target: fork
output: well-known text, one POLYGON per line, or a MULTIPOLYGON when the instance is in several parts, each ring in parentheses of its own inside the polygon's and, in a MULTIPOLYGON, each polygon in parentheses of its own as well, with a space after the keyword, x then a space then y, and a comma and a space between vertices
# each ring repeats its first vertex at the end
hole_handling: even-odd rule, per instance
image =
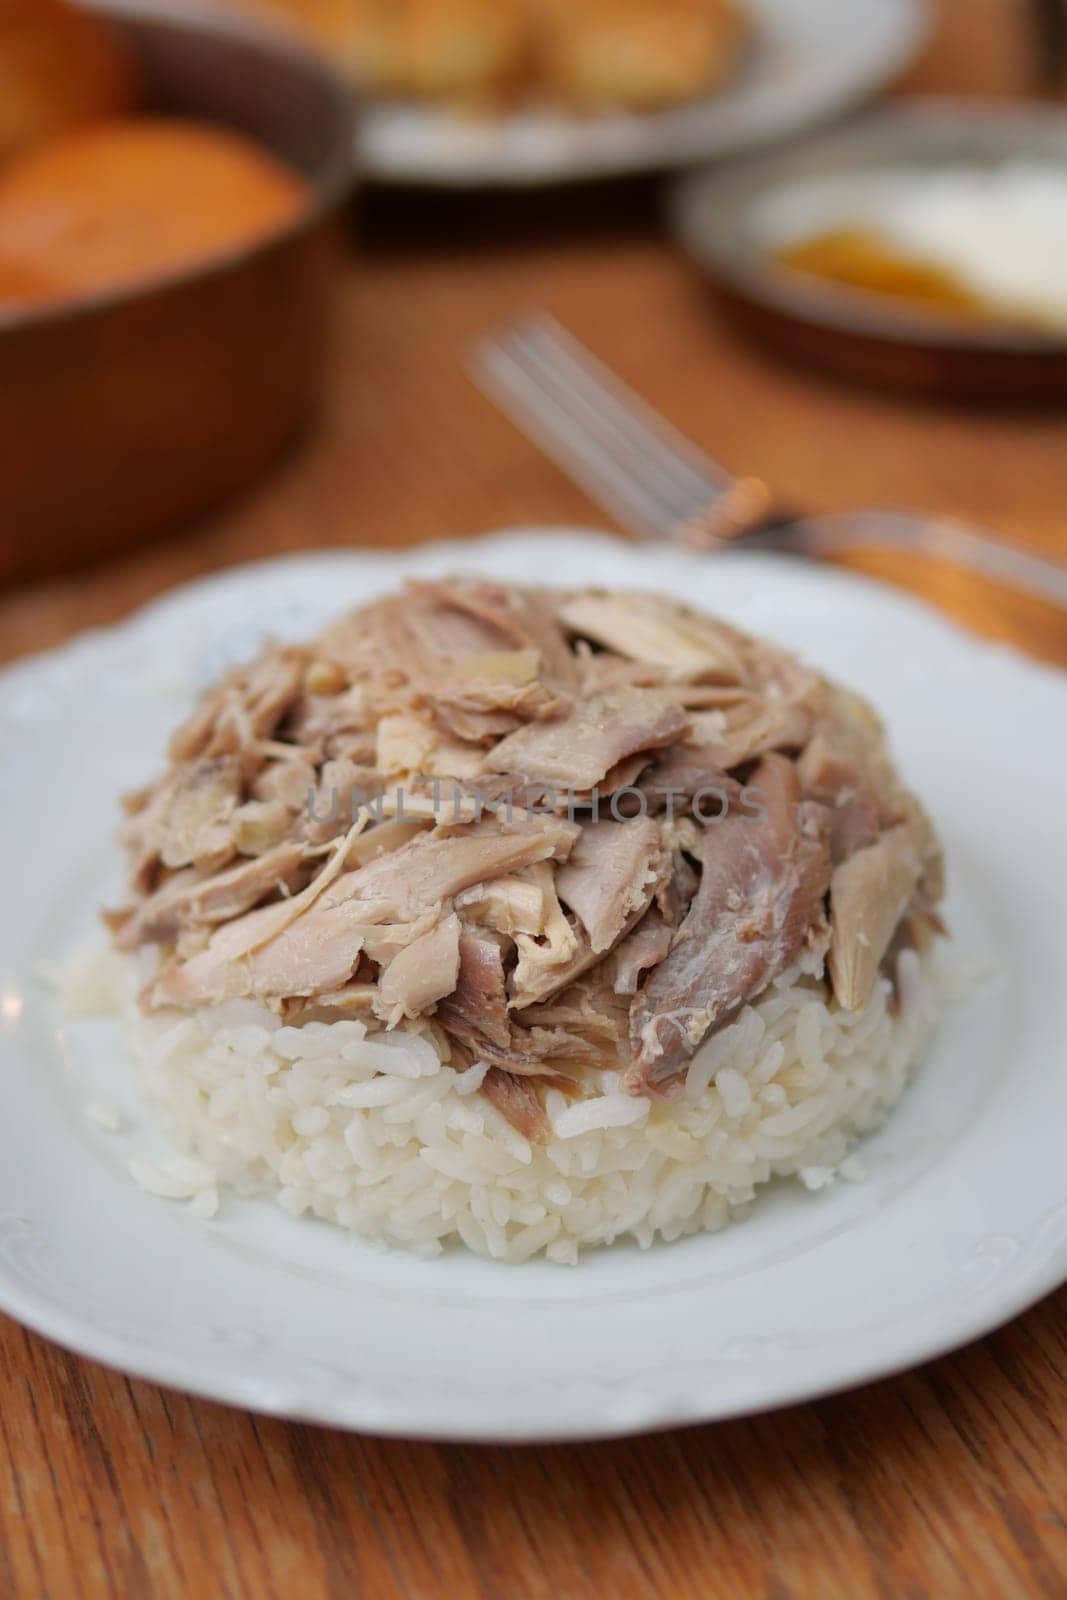
POLYGON ((1067 566, 960 522, 877 509, 804 516, 777 505, 768 487, 758 479, 733 477, 675 429, 550 316, 538 312, 484 341, 474 351, 469 373, 480 389, 621 526, 645 540, 668 540, 713 553, 737 545, 822 559, 864 548, 894 549, 954 566, 1067 608, 1067 566))

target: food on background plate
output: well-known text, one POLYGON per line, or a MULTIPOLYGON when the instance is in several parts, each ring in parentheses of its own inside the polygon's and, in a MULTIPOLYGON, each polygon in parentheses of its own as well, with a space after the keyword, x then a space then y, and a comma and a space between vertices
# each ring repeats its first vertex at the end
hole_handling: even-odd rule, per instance
POLYGON ((721 88, 736 67, 746 32, 742 15, 731 0, 590 0, 571 6, 564 0, 539 0, 538 8, 545 16, 540 44, 540 72, 548 94, 572 105, 592 109, 623 107, 644 111, 686 102, 721 88))
POLYGON ((148 1084, 197 1158, 197 1206, 210 1211, 219 1183, 272 1190, 286 1211, 327 1217, 365 1237, 433 1252, 452 1237, 494 1259, 576 1261, 579 1249, 629 1235, 642 1243, 724 1225, 776 1174, 823 1183, 901 1094, 938 1010, 928 954, 941 926, 942 854, 927 815, 896 774, 875 712, 789 654, 666 599, 640 593, 558 592, 461 579, 418 583, 340 619, 306 644, 273 646, 211 690, 170 742, 170 767, 127 803, 128 902, 107 917, 138 998, 130 1016, 148 1084))
POLYGON ((1067 329, 1067 169, 1019 161, 988 170, 959 165, 894 170, 804 181, 764 201, 757 226, 778 262, 786 269, 838 285, 910 303, 972 322, 997 323, 1061 332, 1067 329))
POLYGON ((0 306, 71 299, 155 279, 255 243, 297 215, 304 197, 305 182, 267 151, 233 130, 184 119, 155 116, 102 121, 56 137, 14 159, 0 174, 0 306))
POLYGON ((94 119, 119 115, 132 109, 137 99, 134 73, 118 38, 105 20, 56 0, 2 0, 0 7, 0 166, 18 151, 63 130, 94 119))
POLYGON ((377 94, 470 105, 511 105, 523 102, 553 102, 588 111, 622 108, 642 110, 682 103, 718 89, 735 67, 748 28, 732 0, 225 0, 230 4, 257 5, 304 28, 359 86, 377 94))
POLYGON ((380 93, 431 99, 454 100, 509 92, 518 85, 524 72, 526 49, 526 18, 523 7, 512 0, 398 0, 390 5, 379 0, 354 0, 338 38, 343 66, 359 85, 380 93))

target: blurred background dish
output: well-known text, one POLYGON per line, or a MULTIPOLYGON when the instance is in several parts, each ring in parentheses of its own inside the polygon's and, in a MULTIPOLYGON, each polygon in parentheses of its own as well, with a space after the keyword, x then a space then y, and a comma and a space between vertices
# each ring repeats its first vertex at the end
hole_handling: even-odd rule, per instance
POLYGON ((816 179, 791 186, 787 194, 769 196, 756 221, 773 259, 789 271, 882 299, 888 297, 908 309, 966 325, 1067 334, 1067 164, 1022 156, 999 163, 957 161, 816 179))
POLYGON ((216 6, 258 9, 307 31, 372 98, 359 129, 360 166, 367 176, 392 183, 459 186, 547 184, 651 171, 738 152, 817 124, 870 96, 907 66, 926 33, 928 0, 552 0, 453 0, 210 0, 216 6))
MULTIPOLYGON (((351 182, 352 109, 345 89, 313 55, 231 21, 126 4, 101 8, 101 34, 123 64, 124 100, 59 115, 59 96, 39 97, 0 179, 0 575, 3 581, 106 553, 196 515, 249 483, 306 421, 317 396, 328 350, 328 312, 336 273, 331 221, 351 182), (138 116, 95 120, 136 103, 138 116), (67 131, 34 143, 31 128, 67 131)), ((93 15, 77 17, 92 38, 93 15)))
POLYGON ((793 356, 868 382, 915 387, 924 392, 1001 401, 1063 398, 1067 390, 1067 117, 1062 110, 918 99, 871 115, 856 124, 724 174, 706 170, 680 182, 672 206, 676 231, 741 327, 793 356))
POLYGON ((359 90, 372 95, 423 100, 500 112, 524 103, 551 103, 590 113, 616 108, 645 110, 688 101, 719 88, 735 68, 748 30, 748 14, 733 0, 230 0, 230 4, 253 4, 304 29, 333 55, 359 90))
POLYGON ((924 36, 925 0, 744 0, 748 39, 735 71, 711 93, 679 105, 644 112, 606 111, 594 116, 550 107, 521 109, 505 117, 479 117, 453 109, 385 101, 370 106, 362 127, 359 149, 366 174, 385 181, 455 185, 517 185, 572 181, 650 171, 733 154, 816 124, 857 103, 891 80, 908 62, 924 36))
POLYGON ((0 280, 0 305, 19 303, 18 275, 34 286, 26 298, 33 304, 62 302, 159 280, 250 246, 291 225, 308 201, 308 189, 297 173, 249 138, 205 122, 165 116, 114 118, 66 132, 17 157, 0 174, 0 260, 15 278, 7 293, 0 280))
POLYGON ((119 31, 66 4, 64 0, 4 0, 0 8, 0 162, 7 160, 14 152, 56 132, 95 118, 117 115, 132 108, 137 96, 135 68, 119 31))

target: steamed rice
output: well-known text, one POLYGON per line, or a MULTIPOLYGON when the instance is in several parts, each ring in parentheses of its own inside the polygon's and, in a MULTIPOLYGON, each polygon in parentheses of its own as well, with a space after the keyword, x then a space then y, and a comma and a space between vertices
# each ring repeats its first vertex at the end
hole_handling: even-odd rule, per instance
POLYGON ((855 1136, 873 1129, 898 1100, 927 1043, 939 1006, 930 961, 907 949, 899 957, 896 989, 882 976, 866 1009, 849 1013, 828 999, 824 984, 795 968, 779 978, 693 1056, 681 1099, 666 1104, 623 1094, 619 1071, 591 1072, 577 1101, 551 1088, 545 1098, 551 1132, 543 1143, 530 1143, 478 1091, 484 1063, 458 1072, 442 1060, 431 1032, 415 1026, 369 1037, 362 1022, 345 1020, 286 1026, 265 1006, 240 1000, 173 1021, 131 1016, 149 1092, 163 1107, 188 1156, 130 1165, 136 1180, 156 1194, 189 1201, 201 1217, 215 1213, 220 1186, 271 1194, 289 1216, 316 1215, 371 1241, 435 1255, 451 1240, 495 1261, 520 1262, 542 1253, 556 1263, 576 1263, 580 1249, 630 1237, 640 1245, 721 1227, 748 1208, 760 1184, 791 1175, 817 1190, 837 1174, 862 1175, 849 1151, 855 1136))

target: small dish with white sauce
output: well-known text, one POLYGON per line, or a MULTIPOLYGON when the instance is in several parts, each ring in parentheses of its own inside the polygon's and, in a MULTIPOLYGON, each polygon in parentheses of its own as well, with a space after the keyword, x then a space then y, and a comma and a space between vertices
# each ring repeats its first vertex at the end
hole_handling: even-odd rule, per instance
POLYGON ((882 111, 831 135, 724 174, 700 173, 682 182, 674 198, 674 223, 691 256, 707 271, 737 324, 797 358, 868 382, 985 400, 1055 400, 1067 392, 1067 115, 1058 111, 923 99, 882 111))

